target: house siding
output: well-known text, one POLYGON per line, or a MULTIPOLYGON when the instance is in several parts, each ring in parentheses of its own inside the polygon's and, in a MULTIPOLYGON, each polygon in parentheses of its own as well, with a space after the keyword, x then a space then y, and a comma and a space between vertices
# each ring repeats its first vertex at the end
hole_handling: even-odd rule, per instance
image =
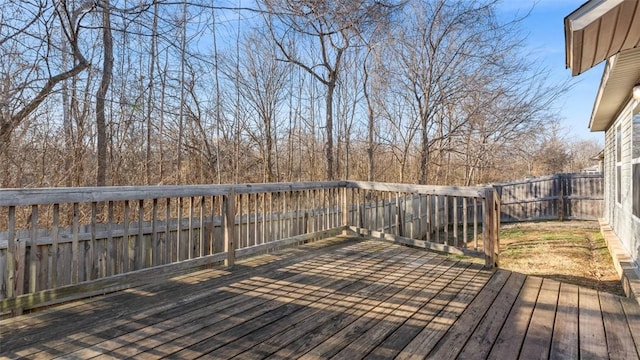
POLYGON ((632 215, 632 168, 631 164, 632 150, 632 122, 633 110, 639 103, 633 100, 628 102, 618 116, 615 122, 607 130, 605 134, 605 150, 604 154, 605 178, 605 210, 604 217, 621 241, 623 245, 635 261, 636 267, 640 268, 640 219, 632 215), (621 142, 622 146, 621 185, 621 203, 616 202, 616 130, 620 125, 622 132, 621 142))

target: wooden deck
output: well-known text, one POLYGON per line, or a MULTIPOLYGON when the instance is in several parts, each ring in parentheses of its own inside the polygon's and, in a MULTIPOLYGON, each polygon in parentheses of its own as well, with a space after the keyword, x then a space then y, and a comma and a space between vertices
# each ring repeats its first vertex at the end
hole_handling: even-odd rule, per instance
POLYGON ((480 265, 422 250, 380 241, 335 238, 241 261, 232 269, 216 267, 108 295, 70 303, 27 315, 1 321, 0 357, 40 359, 56 358, 194 358, 287 359, 291 358, 322 359, 332 357, 342 359, 432 358, 436 359, 595 358, 638 359, 640 340, 640 309, 636 301, 571 285, 502 270, 490 271, 480 265))

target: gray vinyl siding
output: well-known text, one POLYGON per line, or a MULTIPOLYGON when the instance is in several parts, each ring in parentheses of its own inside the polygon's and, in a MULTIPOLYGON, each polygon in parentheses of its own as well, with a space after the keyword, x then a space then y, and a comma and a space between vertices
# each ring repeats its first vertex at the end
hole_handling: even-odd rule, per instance
POLYGON ((633 216, 632 189, 632 168, 631 164, 632 148, 632 122, 633 110, 638 103, 637 101, 630 101, 620 113, 617 119, 605 133, 605 210, 604 214, 605 218, 620 239, 623 245, 636 262, 636 266, 640 265, 639 255, 640 251, 640 219, 633 216), (621 203, 616 202, 616 129, 620 124, 622 131, 621 142, 622 146, 621 187, 621 203))

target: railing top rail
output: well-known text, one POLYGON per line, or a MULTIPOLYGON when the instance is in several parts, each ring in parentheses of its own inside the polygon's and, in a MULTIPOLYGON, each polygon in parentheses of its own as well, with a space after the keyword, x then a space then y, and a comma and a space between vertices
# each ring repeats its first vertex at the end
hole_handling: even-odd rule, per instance
POLYGON ((458 196, 478 198, 484 198, 487 191, 492 191, 493 187, 479 187, 445 186, 421 185, 394 183, 384 183, 357 181, 347 181, 347 187, 352 188, 357 188, 367 190, 399 192, 415 193, 433 195, 458 196))
POLYGON ((227 195, 233 189, 236 194, 273 193, 291 191, 299 191, 348 187, 369 190, 414 193, 436 195, 473 197, 478 198, 484 198, 486 193, 492 187, 468 187, 423 185, 353 181, 330 181, 326 182, 301 182, 207 185, 181 185, 143 186, 54 188, 8 189, 0 189, 0 206, 21 206, 70 203, 136 200, 200 196, 214 196, 227 195))
POLYGON ((91 187, 61 188, 0 189, 0 206, 24 206, 40 204, 72 203, 114 201, 135 200, 199 196, 213 196, 226 195, 233 189, 236 194, 243 194, 273 192, 298 191, 320 189, 341 188, 347 186, 345 181, 332 181, 330 182, 306 182, 284 183, 229 184, 221 185, 178 185, 144 186, 91 187))
POLYGON ((514 185, 527 184, 541 182, 563 178, 586 179, 584 178, 597 179, 603 179, 603 173, 594 174, 584 173, 562 173, 560 174, 556 174, 543 176, 531 177, 523 179, 509 181, 496 183, 492 184, 492 186, 507 186, 514 185))

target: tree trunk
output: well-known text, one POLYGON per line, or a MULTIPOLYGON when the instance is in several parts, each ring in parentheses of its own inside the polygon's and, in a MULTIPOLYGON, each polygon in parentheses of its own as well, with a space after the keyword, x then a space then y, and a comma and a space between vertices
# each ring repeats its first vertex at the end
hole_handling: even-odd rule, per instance
POLYGON ((326 135, 327 137, 325 146, 325 150, 327 162, 326 176, 326 180, 330 181, 334 180, 334 174, 333 170, 334 166, 333 145, 333 96, 335 88, 335 81, 331 81, 327 84, 326 105, 326 135))
POLYGON ((421 141, 420 158, 419 163, 420 171, 419 184, 428 184, 428 167, 429 155, 428 132, 427 123, 426 118, 423 117, 421 127, 421 134, 422 136, 421 141))
POLYGON ((106 185, 107 153, 106 119, 105 116, 105 104, 106 96, 112 76, 113 64, 113 40, 111 31, 110 14, 110 5, 109 0, 104 0, 102 4, 103 48, 104 54, 102 74, 101 82, 96 95, 96 118, 97 140, 97 171, 96 186, 102 186, 106 185))
POLYGON ((149 60, 149 76, 147 105, 146 124, 146 137, 145 160, 145 184, 150 185, 152 181, 151 167, 153 162, 152 159, 151 147, 152 137, 152 119, 151 121, 153 107, 154 93, 154 74, 156 59, 158 28, 158 10, 159 6, 156 2, 154 6, 151 44, 149 60))

